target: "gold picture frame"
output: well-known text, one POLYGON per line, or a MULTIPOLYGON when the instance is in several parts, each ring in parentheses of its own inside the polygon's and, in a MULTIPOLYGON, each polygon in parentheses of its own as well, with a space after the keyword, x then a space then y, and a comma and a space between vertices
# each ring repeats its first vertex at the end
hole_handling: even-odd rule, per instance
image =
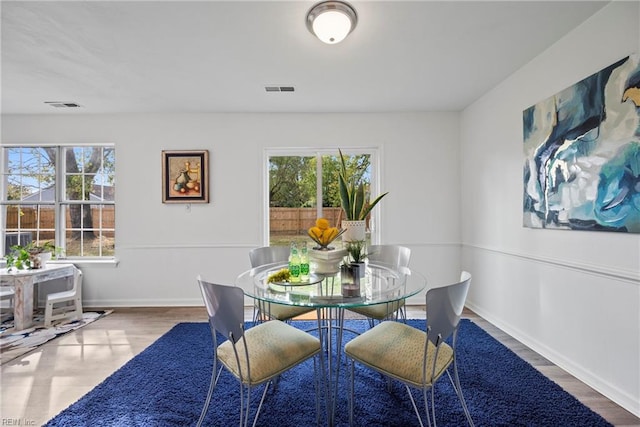
POLYGON ((209 180, 208 173, 209 169, 208 158, 208 150, 162 150, 162 203, 209 203, 209 180))

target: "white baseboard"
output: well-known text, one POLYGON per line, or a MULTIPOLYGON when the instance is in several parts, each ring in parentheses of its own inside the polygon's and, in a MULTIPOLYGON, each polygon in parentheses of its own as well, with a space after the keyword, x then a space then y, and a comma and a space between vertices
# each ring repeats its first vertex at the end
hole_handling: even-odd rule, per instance
POLYGON ((576 378, 594 389, 609 399, 630 412, 636 416, 640 417, 640 403, 636 401, 633 397, 601 378, 586 370, 537 340, 497 318, 493 317, 490 313, 483 311, 482 309, 467 301, 467 307, 481 317, 544 357, 576 378))
POLYGON ((186 298, 177 300, 175 299, 170 300, 162 299, 116 300, 103 299, 99 300, 83 300, 83 308, 100 307, 118 308, 139 307, 192 307, 204 306, 202 298, 186 298))

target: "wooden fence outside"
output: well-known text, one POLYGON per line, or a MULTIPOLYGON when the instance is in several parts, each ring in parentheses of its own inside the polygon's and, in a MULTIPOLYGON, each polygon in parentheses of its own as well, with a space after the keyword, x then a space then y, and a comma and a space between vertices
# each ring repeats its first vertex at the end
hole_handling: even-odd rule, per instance
MULTIPOLYGON (((43 230, 40 234, 40 239, 50 239, 54 238, 55 221, 55 213, 53 208, 45 209, 40 209, 40 222, 38 225, 38 211, 34 208, 28 208, 22 207, 20 213, 17 207, 11 206, 6 209, 6 230, 16 230, 18 227, 18 218, 20 218, 20 228, 23 230, 34 230, 38 229, 43 230)), ((105 206, 102 210, 102 228, 112 230, 115 226, 115 207, 105 206)), ((93 206, 92 213, 94 220, 94 228, 99 226, 96 220, 100 214, 99 209, 93 206)), ((67 227, 71 228, 71 219, 67 212, 66 221, 67 227)))
MULTIPOLYGON (((274 234, 296 234, 302 232, 306 232, 310 227, 314 226, 317 218, 317 212, 316 208, 284 208, 270 207, 270 231, 274 234)), ((340 227, 337 222, 341 220, 341 208, 329 208, 325 207, 323 210, 323 217, 329 221, 330 225, 340 227)))
MULTIPOLYGON (((283 208, 271 207, 270 212, 270 232, 276 234, 296 234, 304 232, 314 225, 317 218, 316 208, 283 208)), ((21 229, 30 229, 51 230, 55 229, 53 209, 41 209, 39 228, 37 221, 37 213, 35 209, 23 207, 20 222, 21 229)), ((342 218, 342 209, 338 207, 334 208, 323 208, 323 217, 327 219, 331 226, 340 226, 339 222, 342 218)), ((115 225, 115 209, 106 207, 102 212, 102 229, 113 229, 115 225)), ((17 229, 19 213, 16 207, 8 207, 6 212, 7 216, 6 229, 11 230, 17 229)), ((71 227, 71 221, 67 214, 66 222, 68 227, 71 227)), ((99 214, 98 209, 94 208, 93 213, 96 219, 99 214)))

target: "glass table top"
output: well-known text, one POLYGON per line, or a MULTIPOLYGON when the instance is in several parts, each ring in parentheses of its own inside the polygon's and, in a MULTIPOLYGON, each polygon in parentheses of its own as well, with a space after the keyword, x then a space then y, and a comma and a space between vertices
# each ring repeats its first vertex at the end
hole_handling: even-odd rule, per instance
POLYGON ((302 306, 318 308, 325 307, 339 307, 346 308, 387 303, 407 298, 425 289, 427 284, 426 279, 422 274, 404 267, 398 268, 394 266, 374 262, 365 263, 364 273, 359 279, 351 280, 339 271, 334 274, 326 274, 312 273, 309 283, 268 283, 268 277, 283 268, 287 268, 287 263, 282 262, 260 266, 244 272, 236 279, 236 285, 242 288, 246 295, 258 300, 266 302, 296 306, 302 306))

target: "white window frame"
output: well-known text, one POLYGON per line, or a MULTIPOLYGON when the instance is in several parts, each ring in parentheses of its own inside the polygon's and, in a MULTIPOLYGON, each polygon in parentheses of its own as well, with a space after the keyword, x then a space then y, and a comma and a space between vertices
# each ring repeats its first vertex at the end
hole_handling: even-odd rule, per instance
MULTIPOLYGON (((8 176, 3 174, 0 189, 0 251, 5 252, 6 214, 5 206, 16 205, 41 205, 52 206, 55 212, 56 221, 54 226, 55 230, 55 245, 64 251, 67 231, 66 222, 66 211, 71 204, 116 206, 115 200, 90 201, 92 200, 75 201, 66 199, 66 158, 64 154, 65 148, 83 148, 104 147, 113 149, 115 154, 115 144, 103 143, 92 143, 88 144, 3 144, 0 150, 0 163, 5 171, 8 169, 8 160, 5 149, 16 148, 26 149, 35 148, 56 148, 55 171, 55 195, 53 201, 22 202, 18 200, 7 200, 8 176)), ((69 256, 64 259, 76 262, 116 262, 115 247, 113 255, 93 256, 69 256)), ((103 223, 100 217, 99 226, 93 229, 102 229, 103 223)), ((115 236, 116 229, 115 217, 113 231, 115 236)))
MULTIPOLYGON (((269 183, 269 157, 289 156, 312 157, 319 159, 323 156, 338 156, 338 147, 330 148, 297 147, 295 148, 265 148, 263 158, 263 238, 263 245, 269 245, 270 239, 269 183)), ((365 154, 370 156, 371 177, 370 182, 371 194, 380 194, 382 176, 381 169, 381 148, 373 147, 350 147, 344 148, 340 147, 340 151, 346 156, 365 154)), ((369 224, 371 244, 379 244, 380 240, 380 203, 372 210, 369 224)), ((316 165, 317 186, 316 184, 316 200, 322 201, 322 183, 321 162, 317 160, 316 165)), ((323 208, 322 203, 317 203, 316 209, 318 218, 322 217, 323 208)))

